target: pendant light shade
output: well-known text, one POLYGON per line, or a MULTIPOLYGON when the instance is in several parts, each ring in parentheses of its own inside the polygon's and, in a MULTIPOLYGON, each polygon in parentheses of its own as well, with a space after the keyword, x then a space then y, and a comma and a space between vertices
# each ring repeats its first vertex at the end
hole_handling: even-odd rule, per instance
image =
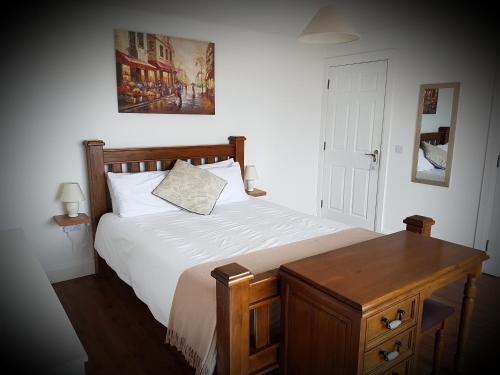
POLYGON ((321 8, 316 14, 306 27, 298 39, 302 42, 316 44, 333 44, 349 42, 359 39, 359 36, 347 20, 342 17, 338 14, 333 6, 329 5, 321 8))

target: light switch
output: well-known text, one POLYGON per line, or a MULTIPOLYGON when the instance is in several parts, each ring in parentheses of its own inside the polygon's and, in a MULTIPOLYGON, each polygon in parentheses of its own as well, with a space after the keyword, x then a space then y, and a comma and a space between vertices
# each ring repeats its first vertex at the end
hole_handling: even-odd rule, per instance
POLYGON ((395 152, 399 154, 402 154, 403 152, 403 146, 401 145, 395 145, 395 152))

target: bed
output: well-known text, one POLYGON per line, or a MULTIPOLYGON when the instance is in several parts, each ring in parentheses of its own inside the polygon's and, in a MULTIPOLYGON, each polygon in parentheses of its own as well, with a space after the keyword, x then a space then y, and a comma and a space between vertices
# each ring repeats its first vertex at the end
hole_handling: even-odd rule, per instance
POLYGON ((167 327, 176 285, 181 273, 189 268, 199 264, 228 258, 247 253, 337 232, 349 228, 345 224, 304 215, 281 206, 251 197, 246 201, 216 207, 210 216, 197 215, 184 211, 179 211, 125 218, 112 213, 107 213, 102 216, 97 231, 94 246, 100 256, 113 268, 120 278, 133 288, 137 296, 147 305, 156 319, 167 327))
POLYGON ((437 132, 421 133, 420 138, 419 154, 417 164, 416 178, 423 180, 434 182, 444 182, 446 175, 446 168, 437 168, 435 167, 425 159, 424 152, 422 148, 422 142, 426 142, 432 145, 440 147, 445 146, 447 152, 447 148, 449 139, 450 127, 439 127, 437 132))
MULTIPOLYGON (((85 141, 90 195, 90 213, 95 243, 95 257, 96 273, 104 275, 114 270, 120 278, 133 287, 138 297, 146 303, 157 320, 166 326, 170 316, 170 308, 179 277, 195 266, 218 264, 211 273, 216 280, 216 339, 217 373, 265 373, 278 368, 279 329, 273 334, 271 311, 280 298, 279 276, 275 268, 255 273, 237 263, 226 260, 271 248, 280 249, 280 245, 303 243, 344 233, 350 230, 346 225, 306 215, 254 198, 240 203, 218 208, 208 217, 179 212, 136 218, 120 218, 112 213, 111 201, 106 181, 106 172, 131 172, 169 170, 178 158, 196 165, 207 164, 232 158, 239 163, 243 176, 245 136, 231 136, 228 144, 170 147, 106 149, 102 140, 85 141)), ((409 231, 429 235, 433 220, 418 215, 404 219, 409 231)))

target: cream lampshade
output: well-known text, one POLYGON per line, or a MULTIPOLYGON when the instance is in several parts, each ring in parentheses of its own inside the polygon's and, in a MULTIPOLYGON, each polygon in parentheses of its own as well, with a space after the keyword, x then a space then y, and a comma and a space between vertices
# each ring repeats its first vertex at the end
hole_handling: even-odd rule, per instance
POLYGON ((62 187, 59 199, 60 200, 65 203, 66 209, 69 217, 78 217, 79 203, 80 201, 84 201, 85 199, 84 195, 78 183, 64 183, 62 187))
POLYGON ((305 43, 320 44, 333 44, 349 42, 359 39, 359 36, 347 20, 338 14, 333 6, 328 5, 322 7, 308 24, 298 39, 300 41, 305 43))
POLYGON ((247 185, 247 191, 253 191, 254 189, 254 180, 258 179, 258 176, 257 171, 254 165, 249 165, 245 167, 245 178, 247 185))

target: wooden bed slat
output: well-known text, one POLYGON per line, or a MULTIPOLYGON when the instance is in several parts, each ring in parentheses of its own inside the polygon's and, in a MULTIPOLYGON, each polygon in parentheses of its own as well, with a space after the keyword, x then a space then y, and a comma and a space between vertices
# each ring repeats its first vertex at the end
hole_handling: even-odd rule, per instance
POLYGON ((146 164, 146 170, 149 171, 156 171, 157 169, 157 162, 155 161, 147 161, 146 164))
POLYGON ((249 374, 264 374, 279 366, 278 361, 278 356, 279 344, 275 344, 251 354, 249 357, 249 374))
POLYGON ((255 341, 254 345, 256 349, 260 349, 264 347, 269 344, 270 340, 270 313, 269 304, 254 309, 255 329, 255 341))
POLYGON ((140 172, 140 163, 138 162, 131 162, 130 165, 130 172, 131 172, 135 173, 140 172))
POLYGON ((449 142, 450 127, 439 127, 438 132, 422 133, 420 135, 420 142, 427 142, 431 144, 436 145, 445 144, 449 142))
POLYGON ((120 163, 115 163, 111 165, 111 168, 112 172, 117 173, 122 173, 122 164, 120 163))
POLYGON ((256 275, 254 279, 250 283, 250 288, 249 305, 253 305, 258 303, 260 301, 274 298, 280 296, 279 284, 279 280, 278 269, 267 271, 267 272, 256 275))
POLYGON ((171 160, 208 157, 212 156, 225 155, 226 159, 229 157, 235 157, 236 152, 234 144, 225 144, 221 145, 194 146, 157 148, 144 148, 122 149, 104 149, 104 161, 106 164, 146 161, 171 160))
POLYGON ((168 170, 172 169, 175 163, 175 160, 164 160, 163 163, 163 170, 168 170))

